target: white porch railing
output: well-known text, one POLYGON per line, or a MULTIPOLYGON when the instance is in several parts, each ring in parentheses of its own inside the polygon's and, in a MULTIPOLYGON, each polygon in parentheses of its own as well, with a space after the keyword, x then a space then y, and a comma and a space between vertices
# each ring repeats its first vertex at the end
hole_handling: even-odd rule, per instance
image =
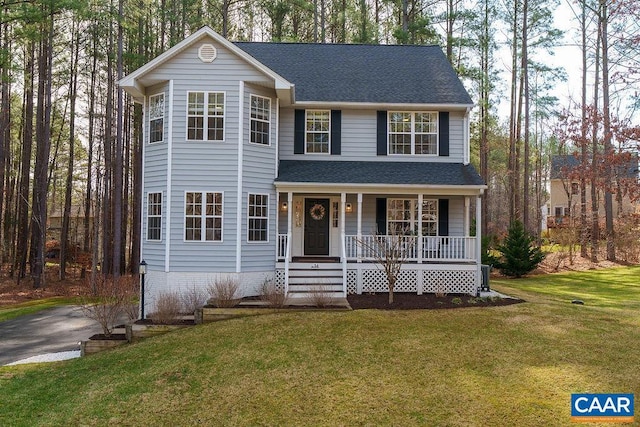
POLYGON ((282 260, 286 257, 287 253, 288 235, 286 234, 278 234, 277 237, 277 258, 278 260, 282 260))
MULTIPOLYGON (((401 236, 403 243, 407 249, 407 261, 476 261, 476 238, 467 236, 422 236, 422 252, 420 255, 417 243, 418 236, 401 236)), ((371 235, 363 235, 360 242, 357 235, 345 235, 345 248, 347 259, 351 261, 358 259, 358 248, 361 247, 361 260, 372 260, 376 258, 376 254, 384 248, 384 241, 399 236, 371 235)))

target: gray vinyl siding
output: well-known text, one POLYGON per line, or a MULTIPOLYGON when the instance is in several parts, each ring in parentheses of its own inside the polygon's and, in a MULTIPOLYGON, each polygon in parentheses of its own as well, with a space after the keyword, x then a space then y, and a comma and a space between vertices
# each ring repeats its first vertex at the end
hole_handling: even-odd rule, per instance
POLYGON ((275 268, 276 246, 276 210, 277 202, 274 184, 277 148, 276 133, 276 120, 277 116, 276 105, 276 97, 273 91, 253 85, 245 85, 244 126, 243 138, 245 142, 243 148, 243 194, 241 230, 242 234, 242 271, 264 271, 275 268), (271 98, 271 118, 269 132, 270 145, 263 145, 250 143, 250 102, 251 94, 271 98), (248 198, 249 194, 264 194, 269 195, 268 242, 248 242, 248 198))
POLYGON ((165 187, 159 187, 155 188, 150 186, 145 188, 143 195, 142 228, 142 236, 143 252, 142 257, 149 265, 154 267, 154 269, 159 270, 164 268, 166 229, 167 216, 166 213, 166 194, 165 187), (148 193, 162 193, 162 209, 161 232, 161 241, 153 241, 147 240, 148 193))
MULTIPOLYGON (((376 147, 377 139, 376 131, 377 127, 377 118, 375 110, 342 110, 342 122, 341 155, 337 156, 316 154, 308 155, 308 159, 319 160, 345 160, 356 161, 360 160, 385 161, 449 162, 463 162, 464 144, 464 112, 450 112, 450 153, 449 157, 427 156, 410 156, 402 155, 378 156, 376 147)), ((280 150, 279 154, 281 160, 300 160, 303 155, 294 155, 294 108, 281 109, 280 126, 280 150)))

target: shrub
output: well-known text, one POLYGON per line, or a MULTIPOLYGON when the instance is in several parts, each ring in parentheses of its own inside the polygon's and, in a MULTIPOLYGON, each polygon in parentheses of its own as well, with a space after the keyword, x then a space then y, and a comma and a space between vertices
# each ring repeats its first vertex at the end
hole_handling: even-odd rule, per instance
POLYGON ((181 300, 180 295, 176 292, 163 292, 158 295, 155 302, 155 310, 149 314, 149 318, 155 323, 160 324, 168 324, 175 323, 179 318, 181 310, 181 300))
POLYGON ((310 300, 311 304, 315 306, 320 308, 324 308, 332 305, 333 301, 333 297, 331 293, 328 289, 326 285, 315 285, 312 289, 309 295, 310 300))
POLYGON ((194 284, 180 295, 183 309, 185 313, 192 314, 198 309, 205 305, 207 301, 207 297, 206 293, 202 288, 198 287, 194 284))
POLYGON ((137 277, 131 276, 125 276, 115 279, 111 277, 100 275, 96 275, 93 285, 85 287, 86 291, 80 296, 80 304, 83 314, 87 317, 99 323, 103 330, 103 334, 107 337, 111 335, 114 326, 125 312, 125 307, 131 305, 131 303, 137 296, 137 277))
POLYGON ((208 285, 207 290, 210 296, 209 303, 220 308, 227 308, 236 306, 239 302, 240 298, 239 287, 239 283, 236 279, 229 277, 225 277, 223 278, 218 278, 208 285))
POLYGON ((534 240, 525 230, 523 224, 519 221, 514 221, 509 228, 508 233, 503 243, 497 247, 502 256, 495 265, 504 275, 515 277, 520 277, 535 269, 544 258, 544 254, 539 247, 532 244, 534 240))
POLYGON ((260 292, 260 296, 261 300, 267 303, 273 307, 280 307, 284 306, 286 298, 285 294, 284 289, 278 289, 276 282, 274 278, 270 277, 271 278, 265 278, 261 286, 260 292))

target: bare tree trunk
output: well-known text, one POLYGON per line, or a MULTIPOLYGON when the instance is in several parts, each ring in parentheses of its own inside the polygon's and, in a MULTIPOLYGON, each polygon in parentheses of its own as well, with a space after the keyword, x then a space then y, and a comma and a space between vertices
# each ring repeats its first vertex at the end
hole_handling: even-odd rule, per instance
MULTIPOLYGON (((114 161, 114 183, 113 202, 114 210, 113 214, 114 218, 113 241, 113 275, 116 280, 122 272, 121 265, 123 220, 122 222, 123 175, 123 91, 119 86, 117 90, 116 125, 116 139, 114 161)), ((123 11, 123 0, 119 0, 118 5, 117 54, 117 80, 119 81, 123 75, 123 65, 122 61, 123 47, 123 31, 122 27, 123 11)))
POLYGON ((511 100, 509 130, 509 158, 508 163, 509 185, 509 223, 517 219, 517 215, 516 194, 518 190, 517 185, 517 177, 516 166, 517 158, 516 147, 517 143, 516 124, 518 112, 517 107, 517 99, 518 45, 517 21, 519 0, 514 1, 514 13, 512 27, 512 40, 511 47, 512 61, 511 84, 511 100))
MULTIPOLYGON (((4 61, 1 65, 1 97, 0 130, 0 190, 2 190, 0 196, 0 265, 4 264, 6 257, 6 252, 9 246, 3 231, 6 228, 1 226, 8 224, 8 214, 10 201, 9 196, 9 189, 5 185, 5 181, 9 176, 7 170, 10 163, 8 159, 10 148, 11 129, 10 122, 11 91, 9 69, 10 71, 10 64, 4 61)), ((9 55, 9 44, 8 23, 3 23, 0 27, 0 38, 3 50, 9 55)))
MULTIPOLYGON (((484 0, 484 14, 481 47, 481 60, 480 119, 480 173, 484 182, 489 184, 489 165, 488 161, 489 155, 489 109, 490 84, 489 61, 490 52, 489 31, 489 0, 484 0)), ((482 204, 482 235, 485 236, 488 232, 488 209, 490 194, 490 190, 486 190, 484 196, 484 201, 482 204)))
POLYGON ((587 60, 586 7, 585 0, 582 0, 581 5, 582 7, 580 20, 581 32, 582 64, 581 123, 581 159, 582 171, 580 179, 580 233, 581 257, 587 258, 588 254, 587 246, 588 244, 588 236, 587 205, 586 172, 588 164, 587 127, 587 60))
MULTIPOLYGON (((523 161, 524 165, 523 184, 523 203, 522 208, 523 222, 525 229, 528 233, 532 233, 532 227, 530 219, 530 149, 529 142, 530 128, 530 101, 529 84, 528 61, 528 46, 527 42, 528 36, 528 0, 523 0, 523 7, 522 50, 521 70, 524 93, 524 113, 525 117, 524 130, 524 156, 523 161)), ((536 206, 536 210, 540 207, 536 206)))
POLYGON ((595 57, 594 87, 593 104, 592 131, 592 162, 591 185, 591 199, 592 219, 591 242, 591 262, 597 262, 599 254, 600 229, 599 218, 598 195, 597 183, 598 183, 599 158, 598 137, 598 111, 599 89, 600 67, 600 50, 601 26, 598 24, 597 39, 595 57))

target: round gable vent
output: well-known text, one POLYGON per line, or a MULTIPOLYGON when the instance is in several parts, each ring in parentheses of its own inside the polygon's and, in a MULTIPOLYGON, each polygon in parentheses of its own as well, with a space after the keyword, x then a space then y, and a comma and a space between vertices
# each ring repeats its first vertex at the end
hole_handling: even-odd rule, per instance
POLYGON ((217 55, 216 48, 211 44, 204 44, 199 47, 198 54, 200 60, 206 63, 210 63, 214 61, 217 55))

